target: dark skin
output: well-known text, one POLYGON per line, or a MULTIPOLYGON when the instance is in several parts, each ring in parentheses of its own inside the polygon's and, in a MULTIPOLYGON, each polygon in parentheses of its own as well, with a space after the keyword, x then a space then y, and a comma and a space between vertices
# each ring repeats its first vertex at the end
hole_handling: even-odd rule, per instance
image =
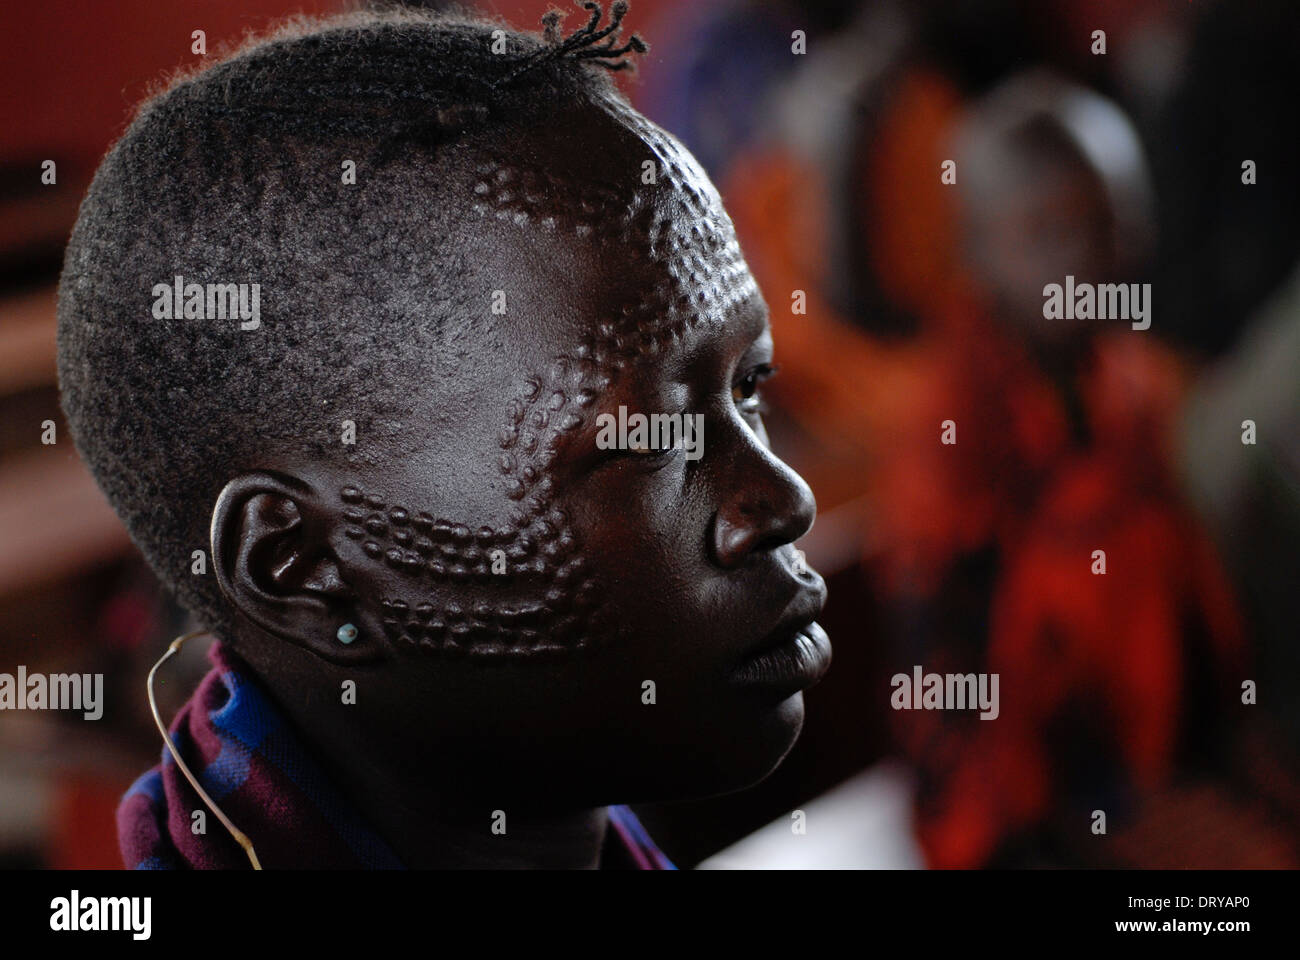
POLYGON ((510 137, 469 138, 453 159, 468 202, 487 202, 458 234, 473 270, 468 289, 483 291, 483 311, 412 390, 419 406, 411 453, 368 468, 285 458, 229 481, 213 511, 213 549, 219 581, 240 615, 236 645, 339 784, 408 866, 596 866, 609 804, 702 797, 744 788, 769 775, 793 744, 804 721, 802 691, 825 671, 830 649, 812 620, 826 597, 821 577, 801 565, 792 544, 812 526, 816 506, 806 483, 771 452, 758 407, 758 388, 773 358, 765 304, 745 267, 717 193, 683 148, 618 105, 583 107, 510 137), (596 415, 627 410, 704 415, 704 456, 691 462, 680 450, 598 450, 596 415), (735 672, 756 651, 793 638, 801 627, 809 634, 800 670, 735 672), (558 171, 573 185, 538 189, 530 170, 558 171), (335 635, 344 622, 358 627, 358 640, 346 646, 335 635), (505 291, 506 314, 489 314, 494 290, 505 291), (345 680, 356 681, 356 704, 340 703, 345 680), (490 831, 496 809, 508 817, 504 836, 490 831), (647 159, 658 173, 654 184, 641 182, 647 159), (483 572, 509 553, 504 574, 483 572))

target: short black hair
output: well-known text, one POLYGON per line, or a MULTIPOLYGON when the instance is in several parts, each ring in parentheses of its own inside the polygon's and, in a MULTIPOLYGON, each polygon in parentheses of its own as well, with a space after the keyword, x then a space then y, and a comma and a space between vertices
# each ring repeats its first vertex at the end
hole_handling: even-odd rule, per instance
POLYGON ((626 53, 646 49, 637 36, 617 42, 626 3, 614 3, 607 26, 599 5, 587 1, 588 24, 561 38, 558 12, 543 17, 545 36, 518 33, 490 20, 392 5, 321 20, 298 19, 247 43, 214 65, 178 78, 143 104, 94 177, 66 250, 58 302, 58 370, 63 403, 78 449, 157 575, 210 630, 228 638, 232 615, 213 575, 191 576, 192 551, 207 550, 209 513, 224 483, 242 471, 266 467, 280 451, 296 450, 355 466, 375 466, 382 451, 400 452, 412 410, 410 386, 446 338, 485 310, 486 299, 469 304, 464 257, 455 243, 469 192, 440 185, 441 148, 476 131, 509 133, 595 96, 618 96, 607 72, 627 67, 626 53), (249 333, 235 321, 157 319, 152 290, 179 275, 197 283, 259 283, 262 311, 275 318, 249 333), (351 446, 340 443, 341 423, 350 418, 368 442, 351 446), (345 159, 360 171, 355 186, 342 183, 345 159))

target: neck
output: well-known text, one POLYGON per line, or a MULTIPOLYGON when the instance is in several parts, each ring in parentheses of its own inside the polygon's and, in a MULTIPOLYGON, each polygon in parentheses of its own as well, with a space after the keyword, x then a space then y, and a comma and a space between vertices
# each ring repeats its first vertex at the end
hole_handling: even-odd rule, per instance
POLYGON ((446 784, 463 781, 461 764, 451 763, 444 768, 409 759, 404 763, 389 763, 364 745, 350 743, 346 731, 315 731, 309 744, 317 755, 327 755, 317 744, 329 744, 332 761, 326 769, 365 818, 409 868, 422 869, 480 868, 485 869, 597 869, 608 824, 606 807, 551 812, 501 799, 480 799, 446 790, 446 784))
POLYGON ((532 802, 507 800, 458 786, 484 782, 473 772, 473 759, 445 758, 445 762, 416 757, 394 744, 381 747, 360 738, 360 725, 336 711, 313 712, 306 704, 275 698, 296 731, 338 789, 407 866, 414 869, 511 868, 590 869, 598 867, 608 825, 607 808, 547 810, 532 802))

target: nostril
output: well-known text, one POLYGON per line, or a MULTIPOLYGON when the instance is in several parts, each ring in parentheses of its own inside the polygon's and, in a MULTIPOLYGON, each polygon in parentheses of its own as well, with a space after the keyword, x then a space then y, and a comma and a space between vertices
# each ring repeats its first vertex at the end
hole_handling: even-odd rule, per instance
POLYGON ((780 513, 770 509, 764 510, 737 507, 731 510, 722 510, 715 514, 712 525, 712 551, 716 562, 725 568, 740 566, 749 554, 779 551, 807 532, 812 523, 801 511, 780 513))
POLYGON ((734 523, 721 512, 715 516, 713 523, 712 550, 715 562, 725 568, 731 568, 739 565, 750 551, 754 539, 753 526, 747 523, 734 523))
POLYGON ((756 552, 773 551, 778 549, 790 542, 789 538, 777 530, 760 538, 756 538, 753 548, 756 552))
POLYGON ((748 484, 736 491, 735 499, 720 507, 714 516, 710 540, 715 562, 725 568, 740 566, 751 553, 772 552, 791 544, 810 530, 815 516, 816 506, 812 491, 801 477, 767 450, 761 450, 770 471, 750 472, 748 484))

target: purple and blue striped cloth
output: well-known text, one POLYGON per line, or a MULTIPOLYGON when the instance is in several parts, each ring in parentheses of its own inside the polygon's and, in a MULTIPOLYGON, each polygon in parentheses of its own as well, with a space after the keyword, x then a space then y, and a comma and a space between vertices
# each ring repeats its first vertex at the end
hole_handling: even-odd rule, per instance
MULTIPOLYGON (((252 676, 222 644, 215 643, 208 654, 214 666, 171 724, 171 736, 179 752, 210 796, 253 843, 263 867, 314 869, 403 869, 403 863, 383 839, 374 832, 330 782, 252 676)), ((117 812, 118 835, 125 865, 133 869, 249 869, 247 856, 197 795, 164 745, 161 764, 142 775, 124 795, 117 812), (195 833, 193 811, 204 811, 205 832, 195 833)), ((676 869, 656 846, 632 811, 625 806, 610 806, 609 831, 601 856, 601 869, 676 869)))

